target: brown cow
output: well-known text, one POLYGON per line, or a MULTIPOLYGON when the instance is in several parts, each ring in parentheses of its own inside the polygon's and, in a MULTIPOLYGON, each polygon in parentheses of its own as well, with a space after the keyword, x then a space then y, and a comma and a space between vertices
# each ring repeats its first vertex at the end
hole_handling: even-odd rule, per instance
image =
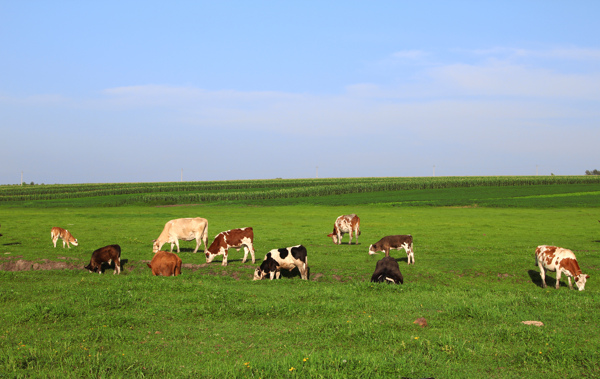
POLYGON ((56 244, 58 239, 61 238, 63 241, 63 249, 65 246, 65 242, 67 246, 69 249, 70 247, 70 243, 74 245, 74 246, 78 246, 78 241, 71 234, 68 230, 60 228, 61 227, 53 227, 51 230, 51 236, 53 243, 53 244, 56 249, 56 244))
POLYGON ((173 250, 173 245, 177 245, 177 253, 180 253, 179 240, 191 241, 196 240, 196 246, 194 252, 195 254, 203 241, 206 249, 207 243, 208 221, 203 218, 197 217, 195 218, 184 218, 171 220, 167 222, 157 240, 154 241, 153 248, 153 252, 155 253, 160 250, 165 243, 171 243, 171 253, 173 250))
POLYGON ((98 249, 93 252, 90 263, 86 266, 83 267, 90 272, 97 272, 102 275, 102 264, 105 262, 109 264, 114 263, 115 268, 113 274, 120 274, 121 269, 120 265, 121 247, 116 244, 114 245, 109 245, 98 249))
POLYGON ((181 274, 182 260, 175 254, 170 252, 162 251, 158 251, 154 256, 150 263, 146 265, 151 269, 154 276, 177 276, 181 274))
POLYGON ((223 255, 222 265, 227 266, 228 248, 235 248, 239 251, 242 246, 244 249, 244 257, 241 263, 245 263, 249 251, 251 254, 253 265, 255 262, 255 254, 253 246, 253 242, 254 236, 252 227, 245 227, 247 228, 235 229, 222 232, 217 235, 212 243, 206 251, 206 262, 209 263, 218 255, 223 255))
POLYGON ((405 248, 408 258, 408 264, 414 263, 413 239, 411 235, 393 235, 384 237, 374 244, 370 245, 369 250, 369 254, 371 255, 375 254, 380 251, 385 252, 385 256, 389 258, 389 253, 390 249, 400 250, 405 248))
POLYGON ((535 254, 536 264, 540 269, 540 273, 542 281, 542 287, 546 288, 545 271, 556 271, 556 283, 555 288, 558 289, 561 275, 563 273, 567 276, 569 287, 572 291, 573 287, 571 281, 572 276, 579 291, 583 291, 589 275, 583 274, 579 266, 574 253, 570 250, 554 246, 541 245, 537 247, 535 254))
POLYGON ((331 237, 335 244, 340 244, 344 234, 349 233, 349 244, 351 244, 352 238, 352 233, 354 232, 356 236, 356 240, 355 244, 358 244, 358 237, 361 233, 360 228, 360 221, 359 217, 355 214, 348 215, 342 215, 337 218, 334 224, 333 232, 326 237, 331 237))

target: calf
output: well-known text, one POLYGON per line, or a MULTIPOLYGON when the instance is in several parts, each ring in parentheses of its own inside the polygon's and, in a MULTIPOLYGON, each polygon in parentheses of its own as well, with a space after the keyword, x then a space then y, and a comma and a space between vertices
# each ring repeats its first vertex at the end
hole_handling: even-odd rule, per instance
POLYGON ((170 252, 162 251, 158 251, 154 256, 150 263, 146 265, 151 269, 154 276, 177 276, 181 274, 182 260, 175 254, 170 252))
POLYGON ((109 264, 114 263, 115 267, 113 274, 120 274, 121 269, 120 265, 121 247, 115 244, 116 245, 109 245, 98 249, 93 252, 90 263, 86 266, 83 267, 90 272, 97 272, 102 275, 102 264, 105 262, 109 264))
POLYGON ((255 263, 255 254, 253 246, 253 242, 254 236, 252 227, 245 227, 247 228, 235 229, 222 232, 217 235, 211 245, 206 250, 205 257, 206 255, 206 262, 209 263, 218 255, 223 255, 222 265, 226 267, 229 248, 235 248, 238 252, 243 246, 244 250, 244 257, 241 263, 245 263, 249 252, 251 253, 252 263, 255 263))
POLYGON ((358 237, 361 233, 360 228, 360 221, 359 217, 355 214, 348 215, 343 215, 338 217, 334 223, 333 233, 326 235, 331 238, 335 244, 340 244, 344 234, 349 233, 349 240, 348 244, 351 244, 352 238, 352 234, 354 231, 356 238, 355 244, 358 244, 358 237))
POLYGON ((266 255, 260 267, 257 267, 254 274, 254 280, 260 280, 269 275, 271 281, 275 276, 278 280, 280 276, 280 269, 286 269, 290 271, 297 267, 300 272, 302 279, 306 280, 308 279, 307 256, 306 248, 302 245, 298 245, 296 246, 271 250, 266 255))
POLYGON ((373 255, 380 251, 385 252, 385 256, 389 258, 389 253, 391 249, 399 250, 403 249, 406 251, 408 259, 408 264, 414 263, 413 237, 410 235, 393 235, 384 237, 374 244, 370 245, 369 250, 369 254, 373 255))
POLYGON ((371 282, 385 282, 397 284, 403 284, 403 277, 399 269, 399 266, 397 262, 394 258, 387 256, 377 262, 375 271, 371 278, 371 282))
POLYGON ((574 253, 570 250, 554 246, 541 245, 537 247, 535 254, 536 264, 539 268, 542 281, 542 287, 546 288, 545 273, 546 270, 556 272, 556 283, 555 288, 558 290, 561 273, 567 275, 569 288, 573 289, 571 281, 572 276, 579 291, 583 291, 589 275, 583 274, 579 266, 574 253))
POLYGON ((56 249, 56 244, 58 239, 61 238, 63 242, 63 249, 65 246, 65 242, 68 248, 70 248, 70 244, 72 244, 75 246, 78 246, 78 241, 71 234, 68 230, 60 228, 61 227, 53 227, 51 230, 51 236, 53 243, 53 244, 56 249))

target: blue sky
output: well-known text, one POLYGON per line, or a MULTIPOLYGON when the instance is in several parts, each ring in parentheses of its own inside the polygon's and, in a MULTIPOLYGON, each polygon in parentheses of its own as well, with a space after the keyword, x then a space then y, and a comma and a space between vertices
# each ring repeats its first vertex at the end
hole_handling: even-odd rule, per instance
POLYGON ((24 182, 47 183, 145 182, 166 181, 185 181, 316 177, 317 165, 319 177, 420 176, 443 176, 472 175, 577 175, 600 167, 600 32, 597 20, 600 2, 594 1, 278 1, 0 1, 0 184, 18 184, 22 171, 24 182))

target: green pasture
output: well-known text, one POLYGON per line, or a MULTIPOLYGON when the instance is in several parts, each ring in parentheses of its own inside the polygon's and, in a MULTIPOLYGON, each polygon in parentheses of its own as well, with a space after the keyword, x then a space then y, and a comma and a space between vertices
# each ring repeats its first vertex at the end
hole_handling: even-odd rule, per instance
POLYGON ((153 204, 117 206, 110 196, 120 196, 120 201, 139 193, 17 201, 0 199, 0 265, 22 260, 21 267, 41 267, 50 262, 65 262, 74 269, 52 270, 0 271, 0 377, 135 377, 278 378, 283 377, 364 378, 593 377, 600 376, 600 340, 598 336, 600 274, 600 184, 596 182, 550 183, 522 185, 467 185, 459 187, 396 189, 331 195, 234 200, 228 199, 194 205, 166 206, 153 204), (152 258, 152 243, 169 219, 200 216, 209 219, 209 242, 220 231, 247 226, 254 227, 257 263, 241 262, 242 253, 231 249, 228 267, 222 267, 220 258, 206 266, 203 253, 193 254, 194 242, 182 242, 183 275, 174 278, 153 277, 144 262, 152 258), (583 271, 591 276, 583 292, 568 290, 564 276, 559 290, 554 290, 554 272, 547 276, 548 289, 542 289, 533 254, 539 244, 554 244, 574 250, 583 271), (413 234, 416 264, 407 266, 405 252, 391 252, 398 260, 406 283, 398 286, 368 282, 380 256, 368 256, 368 245, 389 234, 413 234), (302 282, 297 271, 284 274, 282 280, 254 282, 251 274, 269 249, 301 244, 307 246, 311 280, 302 282), (117 277, 110 267, 103 276, 83 271, 94 248, 116 243, 122 246, 123 272, 117 277), (360 215, 362 233, 357 243, 334 245, 327 236, 337 215, 353 213, 360 215), (61 240, 54 249, 50 237, 51 226, 68 228, 81 245, 63 250, 61 240), (426 328, 412 323, 422 316, 428 321, 426 328), (544 322, 541 327, 522 324, 530 320, 544 322))

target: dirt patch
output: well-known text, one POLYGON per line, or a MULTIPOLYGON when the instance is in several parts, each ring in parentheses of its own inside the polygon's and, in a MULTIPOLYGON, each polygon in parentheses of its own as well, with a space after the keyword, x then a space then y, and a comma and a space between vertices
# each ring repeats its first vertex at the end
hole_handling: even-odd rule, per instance
POLYGON ((159 205, 155 207, 177 207, 192 206, 196 206, 201 204, 174 204, 172 205, 159 205))
POLYGON ((44 259, 41 261, 37 262, 20 259, 16 260, 13 260, 1 263, 0 264, 0 270, 5 271, 20 271, 43 270, 51 270, 80 269, 82 268, 81 264, 77 263, 57 262, 44 259))

